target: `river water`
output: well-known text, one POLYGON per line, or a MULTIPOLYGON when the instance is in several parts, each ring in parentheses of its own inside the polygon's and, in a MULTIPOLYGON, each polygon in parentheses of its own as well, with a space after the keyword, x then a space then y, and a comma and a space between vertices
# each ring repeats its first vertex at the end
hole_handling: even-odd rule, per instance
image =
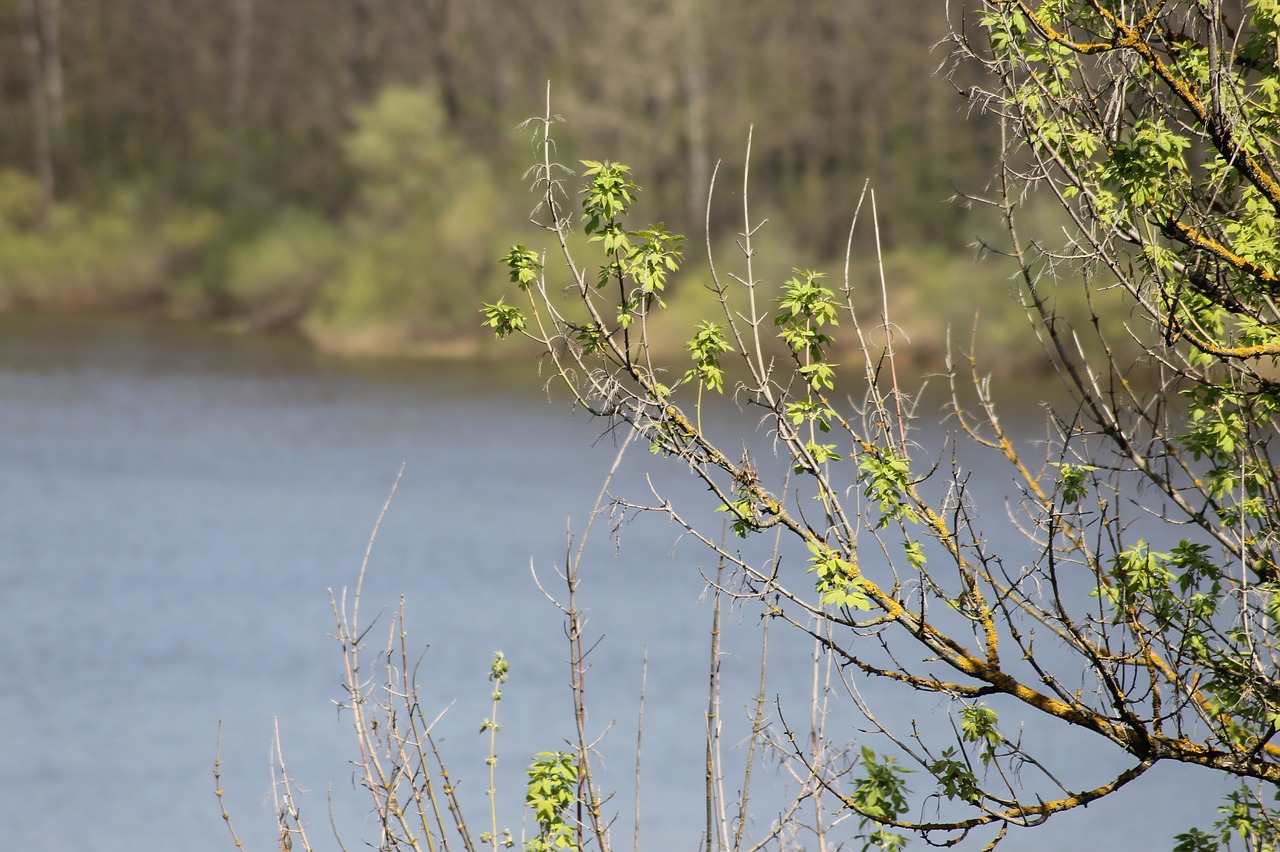
MULTIPOLYGON (((335 848, 328 830, 330 799, 348 849, 374 834, 362 791, 353 790, 348 720, 335 711, 342 671, 328 594, 353 584, 373 524, 401 465, 405 474, 374 548, 364 603, 366 615, 407 600, 411 646, 428 649, 420 675, 433 708, 448 709, 439 729, 474 820, 486 817, 485 739, 476 733, 489 711, 488 661, 501 648, 512 665, 499 716, 500 822, 519 834, 524 765, 535 751, 560 748, 571 732, 561 620, 531 579, 531 564, 551 583, 570 529, 580 533, 616 449, 590 420, 547 398, 533 367, 334 360, 291 340, 239 337, 195 327, 130 319, 100 320, 0 316, 0 574, 7 653, 0 664, 0 848, 20 850, 232 849, 214 794, 213 765, 221 725, 222 787, 237 830, 250 850, 275 846, 269 755, 276 722, 317 848, 335 848)), ((648 655, 643 748, 641 848, 696 850, 703 821, 702 768, 709 607, 703 597, 707 556, 663 523, 641 520, 624 529, 620 548, 603 521, 594 529, 583 578, 590 633, 605 636, 592 658, 593 730, 614 725, 602 748, 605 785, 617 789, 615 844, 630 849, 637 711, 643 658, 648 655)), ((1131 790, 1006 841, 1009 849, 1168 848, 1174 832, 1212 821, 1220 790, 1204 773, 1155 771, 1131 790)), ((810 674, 800 646, 783 644, 774 657, 772 691, 806 700, 810 674)), ((753 648, 731 643, 753 633, 754 616, 737 615, 725 667, 730 682, 754 679, 753 648)), ((641 452, 624 465, 616 489, 644 497, 654 458, 641 452)), ((696 499, 700 491, 689 477, 667 473, 663 490, 696 499)), ((1122 766, 1114 755, 1064 749, 1064 760, 1122 766)), ((745 694, 726 704, 726 717, 740 718, 745 694)))

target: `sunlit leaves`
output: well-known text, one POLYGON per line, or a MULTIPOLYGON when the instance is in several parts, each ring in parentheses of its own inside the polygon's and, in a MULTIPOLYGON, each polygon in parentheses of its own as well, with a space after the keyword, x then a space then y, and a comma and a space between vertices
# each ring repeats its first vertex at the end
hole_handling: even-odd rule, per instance
POLYGON ((745 538, 748 534, 757 529, 754 498, 744 487, 735 497, 730 499, 727 504, 717 507, 717 511, 730 513, 732 517, 730 528, 735 535, 740 538, 745 538))
POLYGON ((1185 195, 1185 153, 1192 143, 1186 135, 1170 131, 1162 120, 1136 120, 1128 138, 1112 143, 1108 161, 1100 171, 1101 180, 1124 194, 1129 203, 1137 208, 1150 208, 1157 214, 1172 213, 1185 195))
POLYGON ((1212 464, 1203 477, 1211 495, 1220 499, 1234 496, 1241 502, 1258 495, 1272 479, 1271 472, 1251 459, 1239 457, 1238 451, 1250 441, 1250 422, 1264 422, 1273 416, 1278 401, 1274 392, 1242 394, 1230 386, 1200 385, 1185 390, 1183 396, 1188 402, 1189 424, 1180 442, 1195 460, 1206 459, 1212 464))
MULTIPOLYGON (((871 748, 863 746, 860 751, 863 774, 849 798, 849 803, 862 818, 860 823, 863 828, 878 821, 893 821, 906 812, 909 806, 907 797, 908 793, 904 775, 911 770, 901 766, 891 757, 880 758, 871 748)), ((893 852, 906 848, 906 838, 879 826, 873 831, 859 836, 864 840, 863 851, 874 848, 893 852)))
POLYGON ((630 278, 642 294, 649 295, 665 290, 668 273, 678 270, 684 237, 666 232, 664 224, 660 223, 652 228, 633 232, 631 236, 639 240, 639 244, 628 251, 622 266, 623 273, 630 278))
MULTIPOLYGON (((629 177, 630 167, 619 163, 584 160, 583 165, 587 167, 584 175, 589 179, 587 187, 583 191, 584 198, 582 203, 585 233, 606 239, 606 227, 625 214, 640 190, 639 186, 629 177)), ((610 231, 611 236, 616 240, 616 232, 610 231)), ((606 242, 606 251, 613 251, 606 242)))
POLYGON ((927 561, 921 542, 917 540, 909 540, 904 541, 904 555, 909 565, 915 570, 920 571, 924 569, 927 561))
POLYGON ((775 322, 781 326, 788 326, 803 322, 812 322, 816 325, 821 326, 826 324, 837 325, 835 299, 834 292, 818 283, 826 276, 822 273, 806 270, 795 270, 796 275, 784 282, 784 295, 778 299, 781 311, 775 322))
POLYGON ((602 288, 611 283, 620 284, 623 291, 616 305, 616 320, 621 328, 628 328, 653 303, 665 307, 659 295, 665 290, 669 274, 679 269, 684 236, 669 233, 662 223, 642 230, 628 230, 622 221, 641 188, 629 177, 630 167, 620 163, 585 160, 587 184, 583 191, 583 229, 592 242, 600 242, 606 258, 597 275, 596 284, 602 288))
POLYGON ((1130 610, 1139 609, 1151 612, 1158 624, 1166 624, 1176 612, 1176 600, 1170 591, 1174 576, 1167 566, 1170 554, 1151 551, 1145 541, 1140 540, 1133 546, 1121 551, 1111 558, 1110 583, 1102 587, 1102 593, 1116 605, 1116 621, 1124 620, 1130 610))
MULTIPOLYGON (((1148 349, 1152 362, 1173 370, 1180 406, 1143 435, 1148 445, 1132 453, 1133 435, 1123 433, 1121 456, 1142 460, 1144 481, 1166 500, 1154 513, 1174 511, 1194 532, 1145 540, 1116 533, 1098 553, 1096 593, 1113 625, 1102 630, 1123 639, 1122 678, 1151 666, 1152 692, 1186 697, 1213 747, 1257 754, 1275 734, 1280 702, 1274 678, 1274 645, 1276 466, 1272 453, 1280 399, 1276 373, 1280 326, 1276 272, 1280 264, 1280 200, 1275 163, 1280 162, 1280 70, 1276 57, 1280 1, 1253 0, 1231 21, 1201 3, 1135 4, 1058 1, 983 4, 990 52, 982 57, 1001 80, 995 97, 1035 166, 1018 188, 1047 184, 1074 216, 1070 250, 1055 256, 1110 269, 1134 298, 1137 313, 1163 336, 1148 349), (1171 667, 1171 675, 1136 659, 1143 654, 1171 667)), ((1213 832, 1193 829, 1179 836, 1177 850, 1202 852, 1242 841, 1245 848, 1275 849, 1274 816, 1254 797, 1231 798, 1213 832)), ((1053 518, 1065 528, 1107 517, 1113 468, 1058 462, 1052 503, 1072 518, 1053 518)), ((930 767, 946 797, 965 798, 965 770, 950 754, 930 767)), ((895 509, 893 479, 871 455, 879 469, 872 497, 895 509)), ((1156 724, 1191 730, 1166 704, 1156 724)), ((979 736, 974 717, 961 721, 966 740, 979 736)))
POLYGON ((811 441, 805 444, 805 451, 812 458, 814 463, 818 465, 824 464, 830 461, 839 461, 841 457, 834 444, 821 444, 811 441))
POLYGON ((501 296, 496 303, 482 305, 482 312, 485 316, 484 326, 491 327, 495 330, 495 336, 499 338, 505 338, 525 328, 525 319, 519 307, 507 304, 501 296))
POLYGON ((575 755, 570 753, 544 751, 537 754, 527 769, 528 781, 526 804, 532 810, 538 831, 537 836, 526 844, 526 852, 552 852, 556 850, 578 850, 574 830, 566 818, 566 813, 575 802, 578 768, 575 755))
POLYGON ((695 366, 685 374, 685 381, 695 379, 708 389, 723 393, 723 372, 718 357, 732 348, 727 340, 723 326, 708 320, 700 321, 693 338, 684 347, 691 353, 695 366))
POLYGON ((519 286, 523 290, 527 290, 538 278, 542 271, 542 263, 538 253, 522 245, 515 245, 501 260, 508 268, 511 281, 519 286))
POLYGON ((982 702, 962 707, 960 713, 960 727, 962 741, 978 744, 980 748, 980 756, 984 765, 989 764, 995 759, 995 750, 1004 740, 997 728, 998 717, 995 711, 982 702))
POLYGON ((929 771, 938 782, 940 792, 948 798, 969 803, 976 803, 980 797, 978 780, 966 762, 957 759, 958 751, 953 747, 949 747, 943 751, 940 759, 935 761, 928 766, 929 771))
POLYGON ((835 366, 825 361, 817 361, 801 366, 797 371, 805 380, 811 390, 816 391, 835 389, 835 366))
POLYGON ((820 273, 796 269, 796 274, 783 284, 783 295, 777 299, 780 309, 774 323, 781 328, 779 335, 802 362, 800 372, 812 390, 829 389, 834 386, 834 366, 823 359, 826 351, 834 342, 834 338, 825 330, 838 324, 837 311, 834 292, 819 283, 824 276, 820 273))
POLYGON ((495 684, 495 692, 493 696, 493 700, 499 700, 501 696, 500 691, 501 686, 505 683, 508 678, 510 669, 510 663, 506 659, 504 654, 499 650, 495 655, 490 667, 489 680, 495 684))
POLYGON ((1141 539, 1112 558, 1108 579, 1097 591, 1113 606, 1113 622, 1143 622, 1181 659, 1192 660, 1202 673, 1198 686, 1199 701, 1217 726, 1217 736, 1232 744, 1244 743, 1266 731, 1280 719, 1280 692, 1268 678, 1259 678, 1255 665, 1255 637, 1241 625, 1224 628, 1217 620, 1222 609, 1239 605, 1225 595, 1231 581, 1224 567, 1211 559, 1209 546, 1184 540, 1167 552, 1154 551, 1141 539))
POLYGON ((807 423, 813 423, 822 433, 830 432, 832 420, 836 417, 835 411, 823 401, 819 402, 807 397, 803 399, 789 402, 785 405, 785 415, 788 421, 797 426, 807 423))
POLYGON ((910 483, 910 467, 907 460, 895 453, 892 449, 871 447, 860 453, 859 460, 865 496, 875 504, 880 514, 876 527, 883 528, 896 519, 915 523, 918 519, 916 511, 908 501, 908 491, 910 483))
POLYGON ((1172 852, 1219 852, 1220 846, 1216 837, 1198 828, 1193 828, 1185 832, 1175 835, 1176 844, 1172 847, 1172 852))
MULTIPOLYGON (((500 260, 507 267, 511 282, 516 284, 521 290, 528 290, 538 279, 542 272, 542 262, 538 253, 522 245, 515 245, 500 260)), ((496 303, 482 305, 482 312, 485 317, 483 325, 494 329, 496 337, 501 339, 524 330, 526 325, 525 319, 519 307, 506 304, 504 298, 500 297, 496 303)))
POLYGON ((811 555, 809 572, 817 576, 815 587, 823 604, 865 611, 871 609, 872 604, 863 587, 855 566, 843 558, 835 551, 820 541, 810 540, 807 545, 811 555))
POLYGON ((1089 490, 1087 483, 1088 474, 1097 470, 1096 466, 1082 464, 1056 463, 1060 477, 1057 486, 1057 491, 1064 505, 1069 506, 1079 503, 1086 495, 1089 490))
POLYGON ((1208 545, 1181 540, 1168 553, 1152 551, 1145 541, 1140 540, 1111 559, 1109 580, 1100 587, 1099 593, 1115 606, 1114 617, 1116 621, 1138 617, 1149 619, 1153 627, 1166 635, 1171 643, 1203 659, 1198 649, 1206 648, 1201 633, 1215 633, 1211 620, 1219 610, 1224 589, 1222 568, 1210 558, 1208 545))

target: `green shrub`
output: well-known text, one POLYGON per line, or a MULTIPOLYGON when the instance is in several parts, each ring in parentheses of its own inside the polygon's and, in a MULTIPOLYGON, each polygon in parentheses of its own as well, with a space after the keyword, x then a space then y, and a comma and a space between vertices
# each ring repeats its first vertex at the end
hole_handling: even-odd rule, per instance
POLYGON ((255 240, 235 247, 231 252, 226 284, 226 295, 234 312, 244 317, 251 326, 261 328, 293 325, 310 309, 324 284, 339 266, 341 247, 337 228, 322 218, 307 211, 291 210, 281 215, 278 220, 255 240))
POLYGON ((0 235, 12 232, 25 232, 35 229, 40 223, 43 201, 43 193, 39 182, 34 178, 20 171, 0 168, 0 235))
POLYGON ((465 331, 477 337, 472 306, 495 286, 489 265, 506 238, 493 172, 487 162, 469 152, 462 140, 450 131, 438 101, 423 91, 390 87, 373 104, 356 112, 356 128, 345 145, 346 156, 360 178, 357 202, 343 224, 344 255, 325 284, 304 325, 322 344, 342 348, 410 348, 465 331))

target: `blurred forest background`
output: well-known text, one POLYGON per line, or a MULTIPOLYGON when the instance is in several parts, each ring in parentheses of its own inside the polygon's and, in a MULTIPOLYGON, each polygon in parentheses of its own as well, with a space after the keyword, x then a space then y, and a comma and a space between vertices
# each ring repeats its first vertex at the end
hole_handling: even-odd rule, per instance
MULTIPOLYGON (((356 351, 472 351, 484 342, 476 307, 508 286, 495 261, 514 241, 541 245, 526 220, 533 203, 522 176, 534 156, 520 121, 543 110, 549 80, 553 110, 568 120, 560 132, 560 160, 609 159, 629 163, 644 191, 635 227, 659 220, 691 237, 688 254, 696 280, 710 170, 722 160, 711 231, 729 247, 741 227, 740 180, 748 128, 754 124, 751 200, 757 217, 772 220, 759 239, 766 272, 780 281, 794 265, 840 274, 849 225, 865 180, 872 181, 898 316, 912 315, 919 345, 940 347, 947 322, 966 336, 976 307, 994 345, 1020 315, 1003 270, 973 266, 972 240, 984 227, 949 196, 986 189, 999 153, 996 121, 968 114, 966 68, 947 75, 945 5, 855 0, 666 0, 519 2, 508 0, 112 0, 0 0, 0 309, 144 310, 229 321, 249 327, 299 330, 326 347, 356 351)), ((687 278, 671 299, 674 307, 699 298, 687 278)))

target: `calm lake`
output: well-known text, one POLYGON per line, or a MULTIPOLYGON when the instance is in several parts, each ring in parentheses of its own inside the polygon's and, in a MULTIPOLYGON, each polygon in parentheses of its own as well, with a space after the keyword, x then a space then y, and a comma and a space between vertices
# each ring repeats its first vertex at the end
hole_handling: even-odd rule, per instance
MULTIPOLYGON (((291 775, 308 792, 299 799, 318 848, 337 848, 328 829, 330 798, 348 850, 375 836, 364 792, 352 786, 353 739, 336 708, 342 674, 328 592, 353 584, 375 519, 402 464, 405 474, 375 546, 363 604, 366 618, 406 597, 411 646, 428 649, 420 676, 432 707, 448 711, 439 728, 465 803, 477 820, 486 815, 483 719, 489 715, 488 663, 499 648, 512 664, 499 714, 500 822, 519 838, 525 765, 534 752, 559 748, 572 729, 560 618, 532 581, 531 564, 553 585, 569 528, 579 535, 617 450, 593 422, 546 397, 534 367, 333 360, 291 340, 238 337, 190 326, 134 321, 0 316, 0 573, 7 652, 0 663, 0 847, 17 850, 233 850, 219 813, 212 774, 220 722, 223 786, 237 831, 249 850, 275 849, 269 753, 277 719, 291 775)), ((702 769, 709 606, 702 597, 709 556, 665 523, 644 518, 624 528, 617 547, 607 518, 594 529, 582 580, 589 632, 603 636, 589 677, 595 733, 615 722, 602 747, 604 783, 617 791, 615 846, 631 849, 638 697, 646 650, 641 848, 696 850, 703 822, 702 769)), ((1168 849, 1175 832, 1212 822, 1220 791, 1207 773, 1160 767, 1119 795, 1009 839, 1000 849, 1168 849)), ((803 643, 783 642, 774 650, 772 693, 806 703, 810 676, 803 643)), ((733 616, 724 669, 731 685, 755 678, 754 613, 733 616)), ((1119 757, 1063 742, 1064 769, 1100 783, 1119 757)), ((613 490, 643 499, 650 493, 643 474, 663 465, 642 450, 626 461, 613 490)), ((700 489, 689 476, 667 468, 657 482, 669 494, 697 501, 700 489)), ((737 724, 748 694, 726 696, 725 718, 737 724)), ((757 825, 767 826, 773 812, 762 802, 757 825)))

